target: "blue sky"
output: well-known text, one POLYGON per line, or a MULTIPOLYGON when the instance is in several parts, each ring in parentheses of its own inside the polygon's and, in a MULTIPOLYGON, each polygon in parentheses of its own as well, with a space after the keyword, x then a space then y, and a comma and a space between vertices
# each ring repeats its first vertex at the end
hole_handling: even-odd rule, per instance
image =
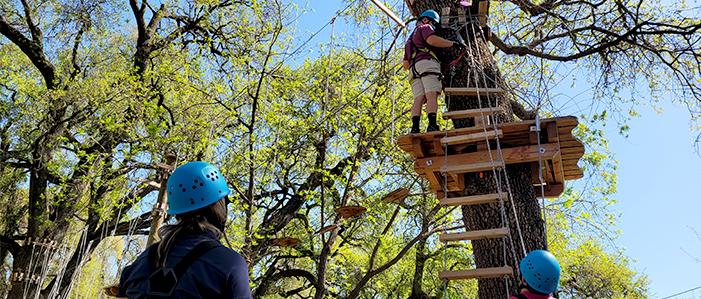
MULTIPOLYGON (((612 208, 620 215, 618 228, 623 232, 617 242, 618 246, 625 249, 626 255, 635 260, 634 269, 649 275, 651 298, 658 298, 701 285, 701 264, 694 259, 701 259, 701 239, 695 234, 694 229, 701 232, 701 204, 698 189, 701 184, 701 158, 694 150, 694 141, 698 133, 691 130, 690 116, 686 108, 671 103, 670 99, 663 99, 654 110, 650 107, 638 108, 641 116, 630 121, 630 133, 628 138, 619 135, 617 126, 606 126, 606 136, 610 142, 610 149, 619 161, 618 179, 618 192, 614 196, 619 202, 612 208)), ((307 10, 298 23, 298 34, 313 33, 330 20, 337 10, 344 8, 348 4, 338 0, 295 0, 307 10)), ((318 54, 316 45, 328 42, 332 27, 328 27, 310 42, 310 55, 318 54)), ((335 28, 335 36, 352 35, 354 31, 339 19, 335 28)), ((552 92, 568 93, 579 97, 586 96, 587 90, 571 90, 557 89, 552 92)), ((574 74, 578 78, 584 78, 586 74, 574 74)), ((369 0, 366 5, 372 5, 369 0)))

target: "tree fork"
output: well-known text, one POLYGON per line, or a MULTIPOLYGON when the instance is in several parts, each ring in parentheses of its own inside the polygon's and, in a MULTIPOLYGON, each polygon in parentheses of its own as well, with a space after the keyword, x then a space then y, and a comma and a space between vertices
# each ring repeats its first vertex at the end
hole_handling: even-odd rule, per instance
MULTIPOLYGON (((517 261, 523 258, 522 243, 513 213, 514 208, 519 219, 523 245, 527 251, 546 247, 544 222, 541 217, 540 208, 531 181, 530 167, 526 165, 508 165, 506 169, 515 207, 511 207, 511 201, 503 201, 511 236, 505 240, 486 240, 472 241, 476 268, 504 266, 504 262, 515 269, 514 277, 508 279, 509 285, 507 289, 504 284, 504 279, 482 279, 478 281, 478 298, 504 298, 517 291, 518 281, 517 261)), ((459 33, 468 45, 467 54, 450 70, 443 65, 444 87, 500 87, 508 90, 485 40, 478 24, 474 24, 459 33)), ((484 97, 479 98, 472 96, 452 96, 446 106, 449 111, 499 106, 504 108, 505 113, 497 116, 497 121, 501 123, 514 121, 510 97, 506 94, 488 98, 484 97)), ((501 207, 499 203, 487 205, 462 207, 464 222, 467 230, 478 230, 502 227, 501 207)), ((492 171, 481 173, 465 174, 465 188, 462 193, 466 196, 492 193, 497 191, 497 186, 492 171)), ((440 12, 444 7, 450 7, 452 16, 461 8, 456 1, 440 0, 418 0, 413 3, 413 12, 419 13, 427 9, 433 9, 440 12)), ((474 120, 467 119, 454 121, 455 128, 474 126, 474 120)), ((446 37, 456 34, 453 30, 444 28, 436 31, 439 36, 446 37)), ((497 172, 503 193, 508 191, 505 179, 501 172, 497 172)), ((469 8, 471 16, 477 14, 478 1, 474 1, 473 5, 469 8)), ((457 58, 453 50, 446 50, 451 54, 457 58)), ((492 152, 496 155, 496 150, 492 147, 492 152)))

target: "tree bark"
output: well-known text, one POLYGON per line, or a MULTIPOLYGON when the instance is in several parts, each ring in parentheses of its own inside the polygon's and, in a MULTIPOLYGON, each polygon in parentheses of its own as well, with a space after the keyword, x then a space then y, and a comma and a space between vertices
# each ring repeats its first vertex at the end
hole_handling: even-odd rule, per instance
MULTIPOLYGON (((511 233, 509 238, 501 239, 472 241, 476 268, 494 267, 506 265, 513 267, 516 277, 508 279, 479 279, 478 284, 478 298, 506 298, 517 291, 518 279, 517 261, 524 257, 522 248, 529 250, 546 247, 544 223, 541 217, 540 208, 532 185, 530 165, 516 164, 506 166, 506 173, 513 198, 514 208, 509 201, 504 201, 503 205, 497 204, 462 207, 463 220, 468 231, 503 227, 502 215, 506 214, 506 219, 511 233), (520 224, 520 235, 514 215, 514 209, 520 224)), ((452 70, 445 65, 445 58, 443 69, 445 87, 501 87, 508 90, 497 68, 496 62, 489 49, 482 30, 477 23, 467 26, 458 32, 468 45, 465 56, 456 63, 452 70)), ((497 123, 514 121, 511 103, 509 95, 492 96, 488 98, 483 95, 479 99, 472 96, 456 96, 446 97, 446 105, 449 111, 472 109, 480 107, 501 106, 507 112, 497 116, 497 123)), ((498 180, 503 192, 508 191, 504 172, 498 171, 496 180, 491 170, 481 173, 465 174, 465 188, 462 193, 453 195, 476 195, 496 192, 498 180)), ((451 7, 451 15, 456 16, 459 8, 457 1, 437 0, 415 1, 413 7, 415 12, 419 13, 427 9, 433 9, 439 12, 445 7, 451 7)), ((475 126, 472 119, 453 121, 456 128, 475 126)), ((448 27, 437 30, 438 36, 451 37, 457 33, 448 27)), ((444 51, 451 60, 457 58, 456 51, 451 49, 444 51)), ((474 1, 468 16, 477 14, 478 1, 474 1)), ((497 157, 496 144, 492 143, 491 148, 495 158, 497 157)))

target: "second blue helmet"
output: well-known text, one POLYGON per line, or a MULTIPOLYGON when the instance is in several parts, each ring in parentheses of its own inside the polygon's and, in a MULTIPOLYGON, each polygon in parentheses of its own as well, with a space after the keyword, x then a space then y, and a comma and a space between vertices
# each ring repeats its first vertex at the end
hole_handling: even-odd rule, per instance
POLYGON ((556 292, 559 286, 561 268, 554 255, 547 251, 543 250, 533 250, 520 262, 521 275, 528 285, 530 287, 536 291, 545 294, 550 294, 556 292))

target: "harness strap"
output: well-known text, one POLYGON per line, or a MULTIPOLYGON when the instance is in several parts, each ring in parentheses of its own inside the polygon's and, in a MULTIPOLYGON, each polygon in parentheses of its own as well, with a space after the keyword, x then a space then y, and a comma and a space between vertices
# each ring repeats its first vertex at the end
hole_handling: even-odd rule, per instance
POLYGON ((150 246, 148 253, 148 261, 156 268, 148 278, 147 293, 148 298, 165 298, 169 297, 175 289, 180 279, 194 262, 209 251, 222 245, 218 242, 214 240, 206 240, 200 242, 183 257, 173 268, 165 267, 158 267, 158 259, 156 255, 156 250, 157 246, 150 246))
POLYGON ((430 75, 434 75, 438 76, 439 81, 443 79, 442 73, 438 72, 424 72, 420 73, 417 71, 415 66, 416 62, 417 51, 424 52, 422 53, 427 53, 435 60, 440 63, 440 61, 434 51, 427 47, 418 47, 413 41, 413 37, 416 32, 416 27, 410 36, 409 39, 412 51, 411 52, 411 69, 413 78, 419 78, 430 75))

